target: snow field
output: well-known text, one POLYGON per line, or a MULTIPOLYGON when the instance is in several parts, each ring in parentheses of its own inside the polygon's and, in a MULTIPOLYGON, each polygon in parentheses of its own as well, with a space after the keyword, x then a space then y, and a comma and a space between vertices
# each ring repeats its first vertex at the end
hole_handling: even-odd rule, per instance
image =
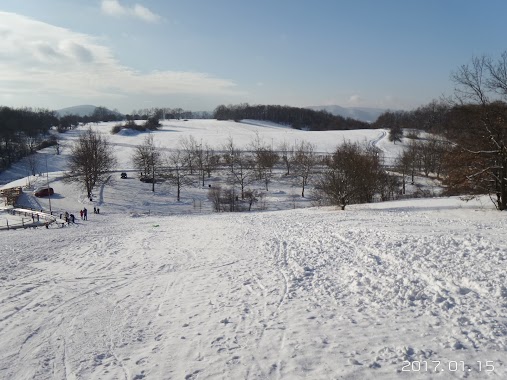
POLYGON ((499 231, 505 230, 505 215, 483 208, 456 206, 457 200, 439 200, 449 206, 436 209, 426 200, 356 206, 343 213, 330 208, 258 213, 142 217, 93 215, 91 221, 62 229, 9 231, 0 244, 1 257, 0 350, 0 378, 174 379, 179 378, 321 379, 334 378, 360 379, 369 378, 487 378, 490 374, 478 371, 477 360, 493 360, 498 378, 507 375, 504 358, 507 347, 505 269, 507 246, 499 231), (400 373, 404 360, 465 361, 472 372, 400 373))

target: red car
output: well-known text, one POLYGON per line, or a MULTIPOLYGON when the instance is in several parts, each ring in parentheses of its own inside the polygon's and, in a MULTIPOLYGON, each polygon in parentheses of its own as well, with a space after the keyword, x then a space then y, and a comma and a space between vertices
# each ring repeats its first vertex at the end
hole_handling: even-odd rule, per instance
POLYGON ((41 197, 53 195, 54 193, 54 192, 53 188, 49 187, 42 187, 44 188, 39 188, 34 191, 34 195, 37 197, 41 197))

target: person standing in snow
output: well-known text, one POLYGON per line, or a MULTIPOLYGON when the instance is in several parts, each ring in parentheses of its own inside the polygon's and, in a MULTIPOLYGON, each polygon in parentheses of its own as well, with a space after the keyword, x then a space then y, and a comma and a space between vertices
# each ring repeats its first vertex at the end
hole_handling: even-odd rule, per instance
POLYGON ((83 218, 83 210, 80 210, 80 216, 82 220, 83 218))
POLYGON ((85 207, 83 210, 83 219, 86 220, 87 220, 87 210, 85 207))

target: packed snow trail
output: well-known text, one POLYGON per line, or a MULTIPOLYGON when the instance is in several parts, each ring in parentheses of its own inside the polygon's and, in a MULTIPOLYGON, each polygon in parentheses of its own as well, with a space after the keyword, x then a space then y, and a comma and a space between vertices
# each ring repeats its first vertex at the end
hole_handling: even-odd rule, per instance
POLYGON ((506 228, 506 215, 490 211, 454 208, 401 208, 397 202, 376 210, 374 206, 354 206, 343 212, 332 209, 314 209, 264 213, 158 217, 132 217, 117 215, 94 215, 91 220, 71 227, 7 232, 0 241, 0 378, 17 379, 200 379, 257 379, 472 378, 506 377, 507 325, 507 294, 505 272, 507 245, 501 233, 506 228), (403 364, 415 361, 465 362, 465 371, 420 371, 402 372, 403 364), (485 372, 486 360, 495 364, 493 372, 485 372))

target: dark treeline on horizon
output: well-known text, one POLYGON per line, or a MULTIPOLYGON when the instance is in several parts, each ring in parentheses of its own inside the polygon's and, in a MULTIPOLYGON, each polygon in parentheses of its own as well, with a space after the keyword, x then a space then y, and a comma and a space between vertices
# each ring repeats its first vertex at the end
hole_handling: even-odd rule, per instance
POLYGON ((213 117, 219 120, 235 120, 250 119, 268 121, 291 126, 292 128, 310 130, 312 131, 337 130, 368 129, 372 127, 368 123, 340 116, 334 115, 326 111, 316 111, 311 109, 277 105, 258 105, 240 104, 238 105, 219 105, 214 112, 213 117))
POLYGON ((181 108, 174 108, 166 107, 162 108, 156 107, 146 108, 132 111, 131 114, 127 114, 126 117, 127 120, 146 120, 153 117, 160 119, 208 119, 212 118, 211 114, 205 111, 199 112, 185 110, 181 108))
MULTIPOLYGON (((19 160, 34 153, 38 150, 58 144, 57 138, 55 134, 50 134, 50 130, 55 127, 59 133, 76 128, 81 123, 122 120, 124 116, 109 110, 104 107, 97 107, 92 115, 88 116, 70 115, 59 116, 57 112, 48 109, 18 108, 12 108, 4 106, 0 106, 0 171, 6 169, 19 160)), ((35 162, 29 163, 31 173, 35 175, 35 162)))
POLYGON ((479 130, 481 122, 477 115, 481 112, 486 115, 494 115, 498 118, 507 119, 507 103, 501 101, 497 101, 482 105, 476 104, 454 104, 443 101, 434 101, 410 111, 387 111, 380 115, 371 126, 376 129, 391 129, 395 128, 406 129, 420 130, 439 135, 452 139, 475 130, 479 130))

